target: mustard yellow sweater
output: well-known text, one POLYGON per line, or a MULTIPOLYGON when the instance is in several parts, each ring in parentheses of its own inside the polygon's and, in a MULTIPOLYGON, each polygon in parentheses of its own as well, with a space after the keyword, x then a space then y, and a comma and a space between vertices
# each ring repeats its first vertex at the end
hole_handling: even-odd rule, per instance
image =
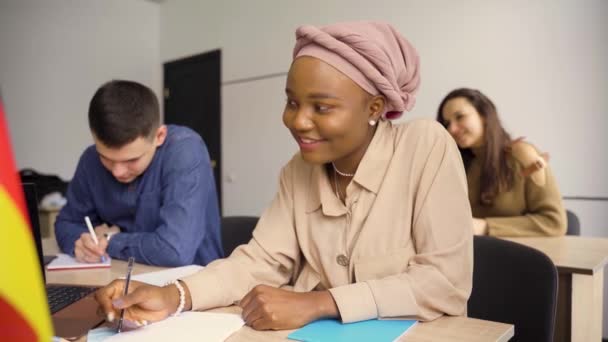
MULTIPOLYGON (((523 177, 521 170, 529 165, 530 149, 522 152, 520 148, 519 154, 508 154, 510 163, 514 166, 515 172, 514 187, 507 192, 499 193, 490 206, 480 204, 480 178, 484 151, 479 151, 467 169, 469 199, 474 217, 485 219, 488 225, 488 235, 495 236, 553 236, 564 235, 566 231, 566 215, 563 206, 561 196, 554 177, 548 165, 531 175, 523 177)), ((527 146, 532 146, 521 142, 527 146)))

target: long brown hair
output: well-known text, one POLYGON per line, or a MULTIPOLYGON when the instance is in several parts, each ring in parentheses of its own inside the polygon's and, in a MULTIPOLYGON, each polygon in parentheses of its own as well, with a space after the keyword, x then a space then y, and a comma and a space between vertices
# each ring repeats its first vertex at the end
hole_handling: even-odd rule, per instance
MULTIPOLYGON (((450 100, 456 98, 464 98, 470 103, 485 120, 484 127, 484 146, 486 151, 485 158, 482 162, 482 167, 480 183, 480 201, 482 205, 490 205, 500 192, 507 191, 513 187, 514 179, 514 170, 512 166, 508 161, 505 153, 506 149, 511 143, 511 137, 502 126, 495 106, 490 99, 478 90, 466 88, 460 88, 452 91, 443 99, 439 106, 437 114, 437 120, 446 128, 446 123, 442 115, 445 104, 450 100)), ((465 169, 467 169, 475 157, 470 148, 462 149, 459 147, 460 152, 465 165, 465 169)))

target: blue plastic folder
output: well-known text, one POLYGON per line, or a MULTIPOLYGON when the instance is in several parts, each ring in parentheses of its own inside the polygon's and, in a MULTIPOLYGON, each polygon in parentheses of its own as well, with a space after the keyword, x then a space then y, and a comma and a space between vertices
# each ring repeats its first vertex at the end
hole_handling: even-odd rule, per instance
POLYGON ((395 340, 418 322, 415 320, 377 320, 377 319, 344 324, 336 320, 330 320, 326 319, 313 322, 290 334, 288 338, 292 340, 311 342, 323 342, 327 341, 336 342, 349 341, 347 342, 366 341, 387 342, 395 340))

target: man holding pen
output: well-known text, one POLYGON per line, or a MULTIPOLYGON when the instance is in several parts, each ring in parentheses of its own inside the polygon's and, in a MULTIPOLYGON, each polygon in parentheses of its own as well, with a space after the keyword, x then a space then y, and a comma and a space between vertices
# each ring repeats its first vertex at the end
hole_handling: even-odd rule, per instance
MULTIPOLYGON (((98 248, 99 244, 99 239, 98 239, 89 217, 85 215, 85 222, 87 226, 88 230, 90 234, 89 234, 92 239, 94 243, 98 248)), ((106 241, 109 242, 110 237, 111 233, 107 233, 103 235, 106 237, 106 241)), ((107 257, 105 254, 101 256, 101 261, 106 263, 107 257)))
POLYGON ((136 262, 167 267, 194 264, 204 265, 223 256, 220 234, 218 205, 214 179, 206 146, 198 134, 185 127, 161 125, 157 98, 149 88, 132 81, 111 81, 99 88, 90 102, 88 117, 94 144, 86 149, 80 159, 67 193, 68 202, 58 215, 55 225, 56 238, 61 250, 82 262, 99 262, 104 255, 125 260, 133 256, 136 262), (85 222, 86 215, 91 219, 94 234, 90 233, 85 222))

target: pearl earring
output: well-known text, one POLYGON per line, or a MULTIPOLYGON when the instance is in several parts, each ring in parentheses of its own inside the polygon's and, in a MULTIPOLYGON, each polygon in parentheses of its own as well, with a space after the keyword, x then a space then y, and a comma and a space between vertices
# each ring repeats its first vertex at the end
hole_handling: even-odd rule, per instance
POLYGON ((376 125, 376 121, 372 119, 369 120, 369 124, 370 126, 374 126, 376 125))

